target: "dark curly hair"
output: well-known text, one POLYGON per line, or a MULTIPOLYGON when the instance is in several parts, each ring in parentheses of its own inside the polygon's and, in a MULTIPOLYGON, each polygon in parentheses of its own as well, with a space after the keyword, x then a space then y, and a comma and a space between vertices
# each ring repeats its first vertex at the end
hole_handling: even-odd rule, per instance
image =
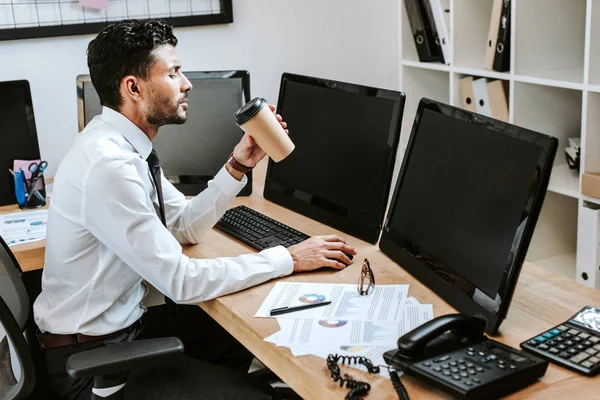
POLYGON ((101 104, 116 110, 121 108, 123 101, 120 95, 120 83, 125 76, 130 75, 146 79, 154 62, 152 52, 156 47, 168 44, 176 46, 178 41, 173 34, 173 28, 161 20, 124 20, 110 25, 102 30, 95 39, 89 43, 87 51, 87 60, 91 81, 98 94, 101 104))

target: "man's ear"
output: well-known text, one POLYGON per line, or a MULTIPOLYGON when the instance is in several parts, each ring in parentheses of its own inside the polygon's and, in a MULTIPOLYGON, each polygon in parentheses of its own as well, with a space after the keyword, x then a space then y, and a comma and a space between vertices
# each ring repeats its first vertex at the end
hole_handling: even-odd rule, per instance
POLYGON ((123 78, 121 82, 121 90, 123 94, 123 97, 128 97, 135 101, 140 101, 143 99, 142 88, 140 84, 140 79, 132 75, 128 75, 123 78))

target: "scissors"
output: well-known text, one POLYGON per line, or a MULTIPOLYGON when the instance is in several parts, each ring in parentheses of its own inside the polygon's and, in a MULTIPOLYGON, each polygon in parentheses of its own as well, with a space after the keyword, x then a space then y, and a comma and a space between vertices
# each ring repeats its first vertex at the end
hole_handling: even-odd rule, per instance
POLYGON ((42 161, 38 164, 37 162, 33 162, 29 164, 28 169, 31 173, 30 183, 28 187, 28 192, 31 193, 40 177, 43 176, 44 171, 48 165, 48 161, 42 161))

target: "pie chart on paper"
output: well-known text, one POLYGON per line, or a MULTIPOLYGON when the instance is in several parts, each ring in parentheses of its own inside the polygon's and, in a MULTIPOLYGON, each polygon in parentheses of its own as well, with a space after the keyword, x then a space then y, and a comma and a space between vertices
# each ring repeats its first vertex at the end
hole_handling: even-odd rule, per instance
POLYGON ((320 294, 309 293, 311 294, 306 294, 299 297, 298 300, 303 303, 308 304, 314 304, 321 303, 325 301, 325 296, 324 296, 320 294))
POLYGON ((319 325, 326 328, 336 328, 341 327, 347 324, 348 321, 336 320, 319 320, 319 325))

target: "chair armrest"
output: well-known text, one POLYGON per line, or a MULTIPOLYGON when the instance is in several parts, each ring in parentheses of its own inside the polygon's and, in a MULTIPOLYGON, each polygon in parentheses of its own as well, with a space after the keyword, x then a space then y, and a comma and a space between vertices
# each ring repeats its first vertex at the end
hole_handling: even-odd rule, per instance
POLYGON ((161 361, 166 358, 183 352, 184 346, 182 342, 176 337, 165 337, 167 338, 148 339, 130 342, 121 343, 98 348, 74 354, 67 359, 66 369, 69 375, 73 378, 79 378, 116 373, 131 369, 135 367, 161 361))

